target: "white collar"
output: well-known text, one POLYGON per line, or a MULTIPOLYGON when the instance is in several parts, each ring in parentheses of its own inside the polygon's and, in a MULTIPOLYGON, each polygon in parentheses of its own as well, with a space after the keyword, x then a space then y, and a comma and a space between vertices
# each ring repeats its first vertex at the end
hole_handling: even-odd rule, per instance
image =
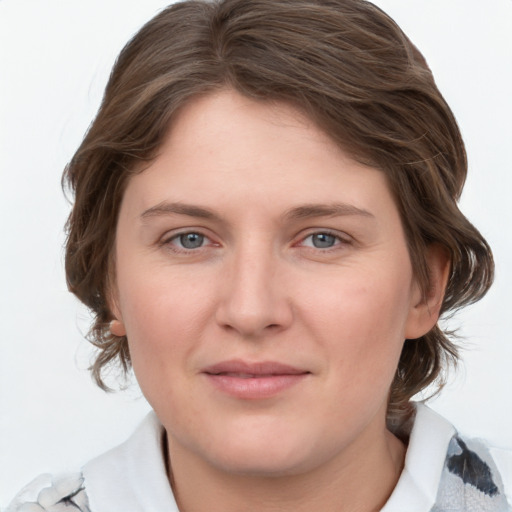
POLYGON ((451 439, 456 432, 453 426, 442 417, 422 403, 416 403, 416 415, 409 439, 404 468, 394 491, 381 512, 428 512, 434 506, 449 444, 451 439))
MULTIPOLYGON (((150 412, 143 422, 131 437, 123 444, 87 463, 83 470, 84 481, 91 509, 96 512, 179 512, 167 478, 163 456, 163 428, 154 412, 150 412)), ((434 505, 449 442, 455 431, 452 425, 423 404, 416 405, 416 416, 409 440, 404 469, 394 491, 381 512, 428 512, 434 505)))
POLYGON ((179 512, 166 473, 162 446, 164 430, 153 410, 147 416, 131 437, 124 443, 87 463, 83 469, 84 482, 91 510, 95 512, 179 512))

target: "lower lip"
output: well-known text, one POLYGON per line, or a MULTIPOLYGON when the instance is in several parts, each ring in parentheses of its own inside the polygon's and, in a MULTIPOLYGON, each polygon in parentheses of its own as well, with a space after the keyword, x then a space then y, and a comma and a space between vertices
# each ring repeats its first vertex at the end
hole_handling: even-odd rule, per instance
POLYGON ((237 398, 254 400, 259 399, 270 398, 300 383, 308 374, 289 374, 244 378, 233 376, 210 374, 205 374, 211 384, 222 392, 237 398))

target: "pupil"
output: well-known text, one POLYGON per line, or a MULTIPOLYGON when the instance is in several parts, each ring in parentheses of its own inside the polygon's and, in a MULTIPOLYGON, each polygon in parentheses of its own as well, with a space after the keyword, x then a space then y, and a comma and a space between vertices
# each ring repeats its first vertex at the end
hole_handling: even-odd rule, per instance
POLYGON ((190 249, 194 249, 200 247, 203 243, 205 237, 197 233, 188 233, 180 236, 180 242, 184 248, 190 249))
POLYGON ((318 234, 313 235, 313 245, 317 248, 328 248, 333 246, 335 242, 335 236, 324 233, 320 233, 318 234))

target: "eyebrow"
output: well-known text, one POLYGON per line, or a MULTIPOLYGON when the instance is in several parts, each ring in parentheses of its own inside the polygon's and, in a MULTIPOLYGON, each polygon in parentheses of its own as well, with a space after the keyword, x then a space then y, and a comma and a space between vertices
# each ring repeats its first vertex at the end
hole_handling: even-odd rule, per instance
MULTIPOLYGON (((330 204, 307 204, 292 208, 283 215, 284 220, 299 220, 318 217, 353 216, 361 216, 370 218, 374 218, 374 215, 368 211, 346 203, 334 203, 330 204)), ((220 221, 220 216, 209 209, 195 205, 176 202, 168 202, 164 201, 144 211, 141 215, 142 220, 149 218, 176 214, 216 221, 220 221)))
POLYGON ((146 210, 141 214, 141 218, 145 219, 153 217, 165 216, 174 214, 183 215, 211 220, 220 220, 219 216, 212 211, 208 209, 194 205, 174 202, 172 203, 164 201, 146 210))
POLYGON ((286 219, 293 220, 298 220, 319 217, 354 216, 361 216, 371 218, 375 218, 373 214, 367 210, 359 208, 353 205, 345 203, 334 203, 330 204, 308 204, 293 208, 287 211, 284 216, 286 219))

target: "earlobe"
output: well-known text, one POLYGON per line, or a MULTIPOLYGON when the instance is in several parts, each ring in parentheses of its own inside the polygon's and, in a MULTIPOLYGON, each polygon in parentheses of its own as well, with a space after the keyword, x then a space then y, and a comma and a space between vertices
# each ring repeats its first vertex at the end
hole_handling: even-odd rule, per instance
POLYGON ((122 336, 126 336, 126 330, 124 325, 122 321, 115 319, 110 322, 110 331, 112 335, 121 337, 122 336))
POLYGON ((117 292, 112 282, 111 283, 109 279, 109 287, 108 298, 109 308, 113 317, 109 325, 109 329, 111 334, 119 337, 126 336, 126 330, 123 321, 119 319, 122 318, 119 307, 117 297, 117 292))
POLYGON ((439 244, 431 244, 428 248, 426 256, 429 274, 429 286, 425 293, 420 293, 420 298, 414 301, 410 313, 406 327, 405 335, 406 339, 417 339, 429 332, 437 323, 442 305, 449 277, 451 263, 449 255, 446 249, 439 244))

